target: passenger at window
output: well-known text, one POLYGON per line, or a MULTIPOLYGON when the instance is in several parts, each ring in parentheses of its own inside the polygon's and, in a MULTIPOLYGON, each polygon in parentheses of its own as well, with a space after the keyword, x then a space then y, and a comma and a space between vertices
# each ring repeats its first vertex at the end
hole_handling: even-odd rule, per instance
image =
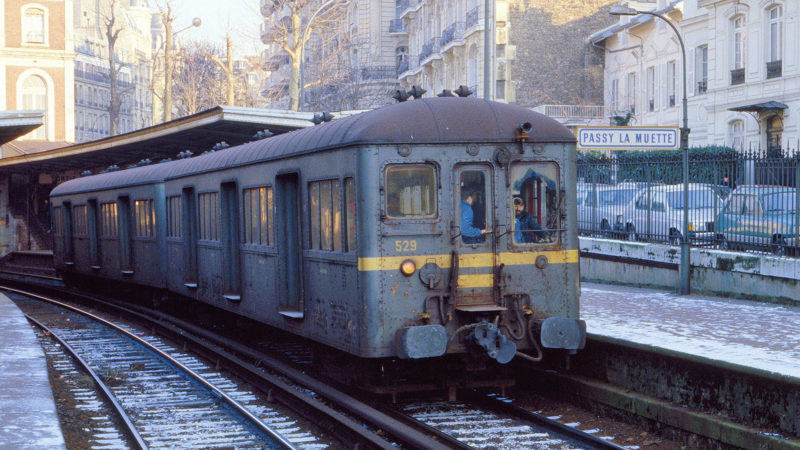
POLYGON ((515 243, 533 243, 542 241, 545 237, 545 233, 534 217, 525 210, 523 198, 515 196, 513 202, 515 213, 514 239, 515 243))
POLYGON ((462 191, 461 214, 461 228, 462 242, 469 244, 481 243, 485 241, 486 230, 477 228, 474 224, 474 214, 472 206, 477 196, 475 192, 467 191, 462 191))
POLYGON ((472 195, 473 199, 472 207, 473 213, 473 225, 477 228, 482 229, 486 228, 486 218, 485 203, 482 198, 482 192, 478 190, 474 190, 472 195))

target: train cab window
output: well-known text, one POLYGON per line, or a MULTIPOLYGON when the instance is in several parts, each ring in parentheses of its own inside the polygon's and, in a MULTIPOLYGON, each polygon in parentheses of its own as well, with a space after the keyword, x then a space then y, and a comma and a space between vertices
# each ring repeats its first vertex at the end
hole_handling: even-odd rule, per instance
POLYGON ((356 249, 356 209, 355 186, 353 178, 345 178, 344 182, 345 208, 345 230, 346 234, 345 243, 345 252, 354 252, 356 249))
POLYGON ((510 171, 511 183, 511 196, 509 200, 512 213, 513 232, 512 237, 514 244, 520 245, 558 242, 560 230, 560 210, 558 167, 555 163, 517 163, 512 166, 510 171))
POLYGON ((273 194, 272 187, 258 187, 258 188, 243 189, 243 203, 244 229, 243 240, 245 244, 275 245, 273 232, 274 228, 273 222, 274 218, 273 213, 273 194))
POLYGON ((182 220, 181 199, 180 195, 167 197, 166 205, 167 209, 167 236, 179 238, 182 237, 182 220))
POLYGON ((73 207, 73 222, 72 226, 73 230, 73 234, 77 236, 86 236, 88 233, 88 222, 87 209, 86 205, 77 205, 73 207))
POLYGON ((421 218, 434 217, 437 212, 437 195, 436 174, 433 165, 393 165, 386 168, 385 177, 386 194, 385 201, 385 216, 395 219, 402 218, 421 218))
POLYGON ((199 231, 199 239, 209 241, 219 241, 219 222, 220 212, 218 200, 218 193, 213 192, 201 193, 198 195, 199 231))
POLYGON ((100 221, 101 225, 100 229, 102 237, 114 237, 118 236, 117 204, 115 203, 101 203, 100 208, 100 221))
POLYGON ((144 200, 135 200, 134 203, 135 222, 134 231, 136 237, 152 237, 155 233, 155 219, 152 199, 148 199, 144 200))
POLYGON ((466 244, 478 244, 486 242, 487 216, 487 200, 490 198, 487 196, 486 173, 482 170, 465 169, 460 170, 459 177, 459 189, 461 198, 459 211, 461 240, 466 244))
POLYGON ((326 180, 309 183, 309 203, 310 213, 311 249, 342 252, 342 238, 341 189, 340 180, 326 180))
POLYGON ((62 236, 64 232, 63 223, 63 218, 62 207, 58 206, 53 208, 52 213, 52 223, 53 231, 55 235, 62 236))

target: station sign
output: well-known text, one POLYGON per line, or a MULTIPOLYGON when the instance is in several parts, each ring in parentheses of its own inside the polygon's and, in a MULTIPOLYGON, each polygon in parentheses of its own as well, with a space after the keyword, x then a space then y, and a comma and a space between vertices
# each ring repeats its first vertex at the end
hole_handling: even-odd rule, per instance
POLYGON ((581 150, 676 150, 680 148, 679 127, 629 127, 583 127, 577 128, 577 148, 581 150))

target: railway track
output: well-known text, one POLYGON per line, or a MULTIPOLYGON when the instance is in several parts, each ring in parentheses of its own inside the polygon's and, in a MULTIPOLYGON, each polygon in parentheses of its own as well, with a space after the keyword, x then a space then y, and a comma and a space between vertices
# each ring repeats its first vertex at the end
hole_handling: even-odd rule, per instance
POLYGON ((145 339, 135 335, 136 331, 127 329, 80 309, 50 300, 46 305, 38 302, 44 299, 26 300, 17 298, 18 303, 29 319, 62 345, 92 378, 97 389, 110 403, 123 424, 129 445, 134 448, 183 446, 198 447, 214 446, 223 443, 240 447, 295 448, 289 439, 278 431, 275 424, 285 423, 285 418, 275 417, 266 408, 254 408, 256 396, 239 388, 219 373, 190 355, 182 354, 157 338, 145 339))

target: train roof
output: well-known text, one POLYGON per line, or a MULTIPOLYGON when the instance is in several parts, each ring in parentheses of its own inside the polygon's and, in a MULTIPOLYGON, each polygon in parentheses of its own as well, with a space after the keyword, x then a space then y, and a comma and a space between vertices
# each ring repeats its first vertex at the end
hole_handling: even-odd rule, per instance
POLYGON ((523 107, 474 98, 438 97, 404 102, 304 129, 291 132, 192 158, 92 176, 68 181, 56 187, 50 194, 54 196, 160 182, 168 179, 251 164, 258 162, 333 148, 367 144, 435 144, 514 141, 517 127, 524 122, 530 122, 533 127, 528 142, 550 142, 575 143, 575 136, 571 131, 553 119, 523 107))

